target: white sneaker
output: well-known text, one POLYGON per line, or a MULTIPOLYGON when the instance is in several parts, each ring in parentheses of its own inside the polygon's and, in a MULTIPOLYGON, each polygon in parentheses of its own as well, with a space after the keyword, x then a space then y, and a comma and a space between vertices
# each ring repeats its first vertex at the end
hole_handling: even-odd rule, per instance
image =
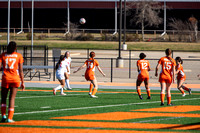
POLYGON ((67 95, 65 93, 61 93, 60 95, 67 95))
POLYGON ((185 92, 183 95, 182 93, 182 97, 185 97, 186 96, 185 92))
POLYGON ((89 96, 92 98, 98 98, 98 96, 92 95, 89 96))
POLYGON ((53 89, 53 94, 56 95, 56 91, 57 90, 53 89))
POLYGON ((72 90, 72 88, 67 88, 67 90, 72 90))
POLYGON ((10 119, 7 120, 8 123, 11 123, 16 122, 14 120, 10 119))

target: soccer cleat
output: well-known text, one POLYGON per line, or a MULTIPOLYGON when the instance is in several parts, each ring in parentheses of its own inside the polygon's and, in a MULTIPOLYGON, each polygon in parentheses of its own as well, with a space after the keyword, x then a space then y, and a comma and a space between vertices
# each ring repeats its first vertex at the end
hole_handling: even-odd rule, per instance
POLYGON ((174 106, 174 104, 170 103, 171 104, 167 104, 167 106, 174 106))
POLYGON ((151 99, 151 97, 147 97, 147 99, 151 99))
POLYGON ((67 88, 67 90, 72 90, 72 88, 67 88))
POLYGON ((66 95, 68 94, 62 93, 59 94, 62 95, 66 95))
POLYGON ((182 97, 185 97, 186 96, 185 92, 183 95, 182 93, 182 97))
POLYGON ((6 122, 6 115, 3 115, 2 120, 1 118, 1 122, 6 122))
POLYGON ((56 95, 56 91, 57 90, 53 89, 53 94, 56 95))
POLYGON ((89 96, 92 98, 98 98, 98 96, 92 95, 89 96))
POLYGON ((14 120, 10 119, 7 120, 8 123, 11 123, 16 122, 14 120))
POLYGON ((139 96, 139 97, 142 101, 143 97, 140 95, 139 96))
POLYGON ((188 93, 189 91, 189 95, 193 94, 192 93, 190 87, 188 93))
POLYGON ((90 91, 88 95, 90 95, 91 97, 92 93, 90 91))
POLYGON ((160 106, 164 106, 164 103, 161 103, 160 106))

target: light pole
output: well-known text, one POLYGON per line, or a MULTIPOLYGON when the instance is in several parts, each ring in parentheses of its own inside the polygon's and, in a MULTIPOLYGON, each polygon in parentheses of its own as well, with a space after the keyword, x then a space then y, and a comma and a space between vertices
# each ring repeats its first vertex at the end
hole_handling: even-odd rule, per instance
POLYGON ((19 34, 23 33, 23 0, 21 0, 21 31, 20 31, 16 34, 19 34))
POLYGON ((120 0, 120 19, 119 26, 120 24, 119 29, 119 47, 118 51, 119 55, 118 55, 116 63, 116 67, 118 67, 122 68, 123 66, 123 60, 121 56, 121 37, 122 23, 122 0, 120 0))
POLYGON ((123 32, 124 36, 122 48, 123 50, 127 50, 127 44, 125 43, 126 41, 126 0, 124 0, 124 31, 123 29, 124 33, 123 32))
POLYGON ((114 31, 113 35, 117 34, 117 0, 115 0, 115 33, 114 31))
POLYGON ((7 34, 7 46, 9 44, 10 40, 10 0, 8 0, 8 21, 7 34))
POLYGON ((67 0, 67 31, 64 35, 68 34, 70 31, 70 15, 69 4, 69 0, 67 0))
POLYGON ((32 33, 31 40, 31 65, 32 65, 33 51, 33 41, 34 37, 33 39, 34 35, 33 33, 35 32, 33 32, 34 28, 33 30, 34 26, 34 0, 32 0, 32 28, 31 33, 32 31, 31 35, 32 33))
POLYGON ((161 35, 161 37, 165 35, 166 33, 166 0, 164 0, 164 31, 161 35))

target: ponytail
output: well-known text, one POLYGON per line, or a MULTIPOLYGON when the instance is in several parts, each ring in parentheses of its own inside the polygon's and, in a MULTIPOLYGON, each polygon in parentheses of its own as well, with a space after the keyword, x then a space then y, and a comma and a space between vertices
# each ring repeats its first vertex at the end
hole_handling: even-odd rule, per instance
POLYGON ((55 69, 57 70, 58 69, 60 64, 61 64, 62 60, 64 60, 65 56, 63 55, 61 55, 59 60, 57 64, 56 65, 55 69))

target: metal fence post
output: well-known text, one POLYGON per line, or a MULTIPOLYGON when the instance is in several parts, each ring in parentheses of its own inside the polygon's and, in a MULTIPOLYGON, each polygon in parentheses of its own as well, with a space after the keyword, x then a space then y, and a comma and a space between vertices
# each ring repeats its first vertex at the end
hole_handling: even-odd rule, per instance
POLYGON ((129 50, 129 78, 131 78, 131 50, 129 50))
POLYGON ((55 57, 53 57, 53 81, 55 81, 55 57))
POLYGON ((113 58, 111 58, 111 83, 113 80, 113 58))
POLYGON ((87 49, 87 59, 89 59, 89 49, 87 49))

